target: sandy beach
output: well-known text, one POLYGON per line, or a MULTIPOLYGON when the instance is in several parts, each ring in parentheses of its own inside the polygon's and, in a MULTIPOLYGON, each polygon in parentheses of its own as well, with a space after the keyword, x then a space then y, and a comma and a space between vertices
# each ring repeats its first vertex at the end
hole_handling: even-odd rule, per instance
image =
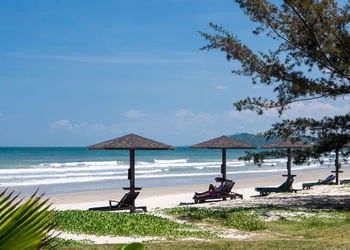
MULTIPOLYGON (((180 186, 159 187, 147 188, 142 189, 140 194, 136 201, 136 205, 147 206, 148 210, 151 211, 157 208, 166 208, 184 205, 193 205, 193 199, 192 199, 194 192, 204 191, 207 190, 209 183, 207 184, 199 184, 180 186)), ((119 189, 113 190, 92 191, 73 193, 56 194, 48 196, 53 203, 55 208, 59 210, 76 209, 81 210, 85 210, 92 207, 107 206, 110 199, 119 200, 126 191, 119 189)), ((262 186, 278 186, 286 179, 280 175, 271 175, 262 177, 236 180, 235 186, 232 191, 243 195, 243 200, 250 200, 260 194, 254 190, 255 187, 262 186)), ((319 179, 323 179, 329 175, 331 171, 320 171, 318 172, 304 172, 298 173, 293 184, 293 188, 301 190, 303 182, 313 182, 319 179)), ((341 179, 350 178, 350 172, 345 171, 341 176, 341 179)), ((318 188, 312 190, 320 190, 318 188)))

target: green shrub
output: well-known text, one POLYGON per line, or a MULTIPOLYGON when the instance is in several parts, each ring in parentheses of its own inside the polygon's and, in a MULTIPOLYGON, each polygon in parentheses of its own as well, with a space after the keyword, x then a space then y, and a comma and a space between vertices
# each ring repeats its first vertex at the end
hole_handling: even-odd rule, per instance
POLYGON ((99 235, 130 236, 149 236, 172 237, 213 237, 213 234, 206 231, 195 231, 193 226, 176 222, 168 219, 148 214, 139 214, 106 212, 94 211, 88 211, 69 210, 57 212, 54 220, 56 224, 56 228, 60 230, 76 233, 81 233, 99 235))

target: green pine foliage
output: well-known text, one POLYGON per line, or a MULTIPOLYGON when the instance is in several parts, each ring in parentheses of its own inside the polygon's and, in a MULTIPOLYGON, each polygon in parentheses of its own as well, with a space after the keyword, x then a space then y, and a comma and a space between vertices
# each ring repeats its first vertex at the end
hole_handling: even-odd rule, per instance
POLYGON ((348 46, 350 42, 349 24, 350 20, 350 2, 346 3, 341 6, 334 0, 287 0, 279 1, 257 0, 236 0, 243 11, 258 27, 252 32, 257 35, 265 35, 280 43, 278 47, 272 48, 267 52, 253 51, 236 36, 218 25, 210 23, 215 34, 199 33, 208 41, 208 45, 204 46, 202 50, 219 49, 226 53, 227 61, 238 61, 242 67, 232 70, 236 74, 251 77, 254 84, 261 84, 267 86, 274 86, 273 90, 276 95, 276 99, 264 99, 260 97, 249 97, 234 104, 238 110, 254 110, 261 114, 267 109, 276 108, 282 113, 293 102, 313 99, 341 97, 350 93, 350 50, 348 46))
MULTIPOLYGON (((267 110, 276 108, 281 116, 284 111, 290 108, 293 103, 313 100, 342 99, 350 94, 350 1, 322 0, 281 0, 277 1, 261 0, 234 0, 243 11, 257 27, 252 33, 256 35, 264 35, 277 42, 279 46, 271 47, 267 52, 255 51, 243 42, 233 33, 216 24, 210 23, 213 33, 200 32, 201 36, 209 43, 201 49, 206 50, 218 49, 225 53, 228 61, 237 62, 241 65, 231 71, 235 74, 250 77, 253 84, 259 84, 271 88, 275 97, 267 99, 260 96, 249 96, 242 100, 235 101, 234 106, 238 111, 247 110, 256 111, 260 116, 267 110)), ((305 162, 310 158, 319 159, 322 154, 339 150, 350 142, 350 113, 344 115, 331 117, 325 117, 319 120, 308 118, 300 118, 293 120, 284 120, 277 123, 263 135, 268 139, 275 138, 283 138, 300 139, 306 137, 315 144, 315 148, 306 152, 300 150, 293 153, 295 163, 300 164, 305 162)), ((263 153, 259 154, 248 154, 245 159, 252 159, 260 164, 264 158, 274 157, 273 153, 263 153)), ((281 151, 276 153, 276 158, 284 153, 281 151)))

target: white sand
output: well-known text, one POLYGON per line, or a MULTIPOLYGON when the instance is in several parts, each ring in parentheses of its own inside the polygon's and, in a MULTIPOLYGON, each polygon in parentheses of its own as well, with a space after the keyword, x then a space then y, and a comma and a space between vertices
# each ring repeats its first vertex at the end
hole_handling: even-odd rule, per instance
MULTIPOLYGON (((204 191, 208 189, 208 184, 199 184, 183 186, 160 187, 146 188, 142 189, 136 201, 136 205, 142 206, 146 206, 150 212, 156 208, 168 208, 183 205, 189 205, 193 204, 193 198, 194 192, 204 191)), ((84 210, 93 207, 107 206, 110 199, 119 200, 126 191, 122 190, 105 190, 101 191, 93 191, 74 193, 49 195, 49 199, 54 203, 54 207, 59 210, 75 209, 84 210)), ((272 176, 268 176, 256 178, 237 180, 232 191, 243 195, 245 201, 259 194, 254 189, 255 187, 262 186, 279 186, 286 178, 279 175, 274 175, 272 176)), ((313 182, 319 179, 323 179, 329 175, 330 171, 322 171, 318 172, 310 172, 298 173, 292 186, 297 189, 301 189, 303 182, 313 182)), ((350 172, 342 174, 341 179, 350 178, 350 172)), ((322 189, 318 192, 322 193, 322 189)))
MULTIPOLYGON (((239 206, 272 205, 292 207, 304 209, 313 208, 333 208, 350 206, 350 188, 346 188, 334 185, 328 185, 316 186, 309 190, 305 190, 301 191, 296 194, 272 194, 266 197, 260 197, 258 192, 253 189, 258 186, 278 186, 285 181, 285 177, 275 175, 251 179, 245 179, 237 180, 235 185, 232 191, 243 195, 243 200, 240 199, 217 202, 210 202, 202 204, 194 204, 192 198, 195 191, 204 191, 208 189, 208 184, 200 184, 184 186, 145 188, 142 190, 136 201, 136 205, 143 206, 147 206, 148 211, 153 211, 157 208, 167 208, 186 205, 203 206, 207 207, 218 206, 226 207, 239 206)), ((59 210, 73 209, 86 210, 92 207, 108 206, 108 199, 120 199, 126 191, 122 190, 108 190, 106 191, 97 191, 51 195, 50 200, 54 203, 54 207, 59 210)), ((63 233, 59 236, 66 239, 85 240, 89 240, 97 244, 106 243, 120 243, 139 242, 153 240, 162 240, 156 237, 117 237, 107 236, 99 237, 88 235, 78 235, 63 233)), ((313 182, 319 179, 323 179, 329 175, 330 171, 322 171, 318 172, 310 172, 298 173, 292 188, 301 189, 303 182, 313 182)), ((230 238, 243 239, 249 235, 240 233, 235 231, 226 236, 230 238)), ((341 175, 341 179, 350 178, 350 172, 341 175)))

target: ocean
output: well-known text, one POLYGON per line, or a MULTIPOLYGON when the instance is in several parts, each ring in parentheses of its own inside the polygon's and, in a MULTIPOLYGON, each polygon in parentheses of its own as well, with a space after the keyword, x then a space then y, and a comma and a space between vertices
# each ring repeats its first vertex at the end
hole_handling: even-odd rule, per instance
MULTIPOLYGON (((83 147, 0 147, 0 188, 8 188, 18 190, 25 194, 32 194, 38 187, 41 192, 48 194, 114 189, 128 186, 127 173, 129 166, 129 150, 89 150, 83 147)), ((213 183, 215 177, 221 176, 220 170, 221 162, 221 150, 197 149, 191 149, 187 147, 178 147, 174 150, 164 151, 136 150, 136 186, 144 187, 167 186, 207 183, 213 183)), ((246 150, 227 150, 227 178, 234 180, 286 173, 286 165, 287 159, 267 159, 261 168, 250 162, 239 161, 238 158, 243 155, 246 150)), ((311 162, 302 166, 292 166, 292 172, 296 173, 300 171, 334 170, 334 156, 330 155, 322 166, 318 163, 311 162)), ((343 168, 349 168, 350 164, 344 164, 343 168)))

